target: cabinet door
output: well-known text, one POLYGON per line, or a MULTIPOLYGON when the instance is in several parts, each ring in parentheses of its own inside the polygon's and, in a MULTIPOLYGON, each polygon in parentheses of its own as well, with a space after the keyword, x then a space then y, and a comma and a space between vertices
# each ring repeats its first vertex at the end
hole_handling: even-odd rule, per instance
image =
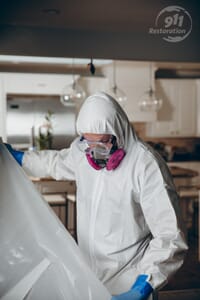
POLYGON ((36 74, 13 73, 9 74, 4 75, 4 86, 6 93, 17 94, 29 94, 50 95, 60 95, 64 87, 68 84, 72 83, 72 77, 71 75, 49 74, 36 74))
POLYGON ((147 136, 158 137, 184 137, 195 136, 196 132, 196 84, 195 80, 171 79, 164 79, 162 80, 157 80, 156 87, 157 95, 163 99, 163 105, 161 109, 158 113, 158 121, 150 123, 147 129, 147 136))
POLYGON ((177 112, 178 122, 177 126, 178 130, 178 135, 183 136, 195 136, 196 134, 196 127, 197 123, 196 116, 196 110, 197 106, 196 99, 196 84, 195 80, 179 80, 179 88, 177 89, 178 95, 177 94, 178 103, 178 107, 177 112))
POLYGON ((197 115, 196 113, 197 117, 197 137, 200 137, 200 80, 199 78, 196 82, 197 86, 197 111, 196 109, 197 113, 197 115))
POLYGON ((157 121, 155 122, 147 123, 146 128, 146 136, 149 137, 169 137, 170 135, 170 123, 167 121, 157 121))

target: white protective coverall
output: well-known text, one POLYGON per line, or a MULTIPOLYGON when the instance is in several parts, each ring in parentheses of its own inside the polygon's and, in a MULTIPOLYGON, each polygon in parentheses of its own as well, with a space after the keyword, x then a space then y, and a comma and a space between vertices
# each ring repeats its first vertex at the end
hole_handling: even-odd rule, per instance
POLYGON ((79 113, 77 121, 77 131, 80 135, 84 133, 109 134, 116 136, 119 148, 123 148, 127 154, 116 169, 109 171, 104 168, 100 170, 93 169, 89 164, 84 153, 80 151, 77 145, 77 139, 72 143, 70 148, 59 151, 26 152, 23 159, 23 167, 29 174, 39 176, 51 176, 58 180, 65 179, 77 181, 77 225, 78 243, 91 269, 113 295, 128 291, 139 274, 149 274, 149 282, 154 289, 163 286, 182 264, 185 252, 187 248, 181 228, 181 224, 178 209, 178 197, 169 170, 162 158, 147 145, 138 139, 125 114, 117 102, 104 93, 97 93, 86 99, 79 113))

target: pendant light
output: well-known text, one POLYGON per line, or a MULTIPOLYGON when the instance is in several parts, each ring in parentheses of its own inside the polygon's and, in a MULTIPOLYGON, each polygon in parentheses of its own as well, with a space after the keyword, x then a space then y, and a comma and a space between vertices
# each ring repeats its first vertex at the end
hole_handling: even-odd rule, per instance
POLYGON ((73 102, 75 103, 79 103, 83 101, 86 95, 84 90, 78 83, 76 78, 75 80, 74 69, 74 58, 72 61, 72 78, 73 80, 71 84, 65 86, 62 92, 60 99, 61 103, 65 106, 68 106, 68 104, 73 102))
POLYGON ((153 84, 152 73, 153 75, 152 68, 152 63, 150 63, 149 72, 149 89, 144 93, 139 101, 139 106, 141 111, 147 112, 152 111, 152 112, 156 112, 161 109, 162 103, 162 99, 157 98, 153 89, 153 84))
POLYGON ((110 89, 108 93, 117 101, 123 106, 125 101, 127 101, 127 97, 125 93, 120 89, 118 87, 116 81, 116 63, 117 62, 113 61, 113 85, 110 89))

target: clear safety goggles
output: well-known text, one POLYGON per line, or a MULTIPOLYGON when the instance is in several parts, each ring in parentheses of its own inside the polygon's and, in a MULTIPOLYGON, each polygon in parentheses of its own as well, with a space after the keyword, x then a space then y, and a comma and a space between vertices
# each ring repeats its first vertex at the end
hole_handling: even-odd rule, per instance
POLYGON ((82 136, 79 140, 78 142, 78 146, 81 151, 84 152, 89 153, 93 152, 98 153, 102 155, 109 155, 112 147, 112 141, 113 137, 111 136, 108 141, 91 141, 86 139, 82 136))

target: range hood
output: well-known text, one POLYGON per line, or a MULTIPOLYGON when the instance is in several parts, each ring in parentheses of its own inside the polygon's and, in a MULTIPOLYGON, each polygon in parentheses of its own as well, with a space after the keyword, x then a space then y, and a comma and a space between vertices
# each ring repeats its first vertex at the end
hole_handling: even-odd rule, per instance
POLYGON ((155 78, 158 79, 166 78, 171 79, 196 79, 200 78, 200 68, 198 69, 186 69, 188 68, 182 69, 169 69, 159 68, 155 73, 155 78))

